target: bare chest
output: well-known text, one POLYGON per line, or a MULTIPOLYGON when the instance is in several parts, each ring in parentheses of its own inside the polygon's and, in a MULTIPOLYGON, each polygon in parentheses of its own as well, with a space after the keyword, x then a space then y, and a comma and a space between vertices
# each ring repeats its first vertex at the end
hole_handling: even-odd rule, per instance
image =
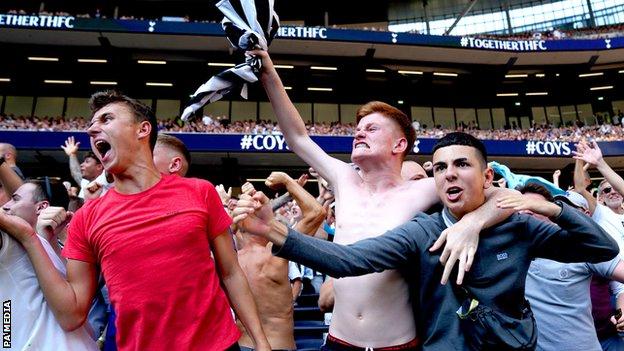
POLYGON ((341 191, 340 197, 337 201, 336 226, 336 235, 335 239, 336 243, 348 244, 366 238, 375 237, 408 221, 417 213, 423 209, 411 193, 402 188, 398 188, 380 193, 374 193, 359 191, 355 188, 347 188, 347 191, 341 191))

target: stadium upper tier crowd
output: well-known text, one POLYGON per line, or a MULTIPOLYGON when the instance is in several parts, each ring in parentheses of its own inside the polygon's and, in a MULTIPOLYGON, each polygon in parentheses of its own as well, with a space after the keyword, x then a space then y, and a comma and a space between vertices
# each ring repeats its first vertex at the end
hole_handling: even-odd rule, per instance
MULTIPOLYGON (((439 125, 432 128, 415 121, 413 125, 419 137, 430 138, 440 138, 450 131, 462 131, 470 134, 480 139, 497 140, 527 140, 572 141, 576 142, 586 138, 594 139, 598 141, 615 141, 624 140, 624 113, 620 111, 611 118, 605 118, 601 116, 595 116, 593 125, 585 125, 579 121, 573 126, 555 126, 551 124, 535 124, 529 128, 520 128, 513 122, 511 126, 500 129, 482 129, 474 122, 465 123, 460 121, 458 128, 454 129, 445 128, 439 125)), ((246 134, 283 134, 275 121, 230 121, 221 117, 214 118, 209 116, 184 123, 178 119, 160 120, 158 126, 160 131, 190 133, 223 133, 246 134)), ((83 117, 68 118, 32 117, 17 116, 0 114, 0 130, 59 131, 86 131, 88 121, 83 117)), ((344 124, 337 122, 308 123, 305 124, 309 135, 331 136, 352 136, 355 132, 355 124, 351 123, 344 124)))
MULTIPOLYGON (((588 39, 609 38, 624 35, 624 25, 620 24, 601 26, 593 28, 582 28, 571 30, 564 30, 556 28, 542 32, 538 31, 529 31, 522 33, 515 33, 511 35, 501 34, 476 34, 475 36, 483 38, 517 40, 527 40, 531 39, 540 40, 545 39, 549 40, 566 39, 588 39)), ((59 16, 71 16, 72 14, 64 11, 48 12, 50 11, 29 12, 22 9, 18 10, 13 9, 6 12, 9 14, 30 15, 59 16)), ((334 24, 329 27, 335 29, 355 29, 373 31, 389 31, 387 25, 380 26, 364 25, 359 26, 353 25, 346 27, 334 24)), ((181 17, 168 17, 168 20, 173 20, 183 22, 216 23, 221 23, 218 21, 202 18, 195 18, 188 15, 181 17)), ((75 16, 79 18, 101 18, 106 19, 107 15, 100 12, 100 9, 96 9, 93 13, 88 13, 76 14, 75 16)), ((165 20, 165 17, 161 18, 150 18, 123 14, 116 17, 117 19, 126 20, 165 20)), ((411 33, 418 34, 424 34, 412 29, 411 33)))

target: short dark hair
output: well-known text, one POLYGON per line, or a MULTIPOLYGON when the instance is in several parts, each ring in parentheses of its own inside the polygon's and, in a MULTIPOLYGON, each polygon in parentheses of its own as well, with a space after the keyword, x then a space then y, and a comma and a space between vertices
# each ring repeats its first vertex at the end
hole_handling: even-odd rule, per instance
POLYGON ((157 137, 157 142, 166 146, 174 150, 183 155, 189 165, 191 164, 191 155, 188 149, 182 141, 178 138, 168 134, 159 133, 157 137))
POLYGON ((156 117, 151 108, 139 101, 122 94, 121 92, 114 90, 107 90, 94 93, 90 98, 89 103, 89 107, 93 115, 99 110, 112 103, 124 103, 133 113, 137 122, 148 121, 151 126, 150 138, 149 139, 151 148, 153 151, 156 142, 158 131, 156 117))
POLYGON ((516 188, 516 190, 520 191, 522 194, 531 193, 543 196, 547 201, 551 202, 555 201, 551 193, 542 185, 538 183, 534 182, 530 182, 516 188))
POLYGON ((416 138, 416 134, 409 118, 404 112, 386 103, 378 101, 371 101, 361 106, 356 113, 356 122, 359 123, 362 118, 373 113, 379 113, 385 117, 391 119, 398 125, 405 137, 408 143, 407 147, 403 155, 404 156, 408 155, 412 151, 416 138))
POLYGON ((35 185, 35 192, 33 195, 33 202, 48 201, 51 206, 55 206, 62 207, 66 209, 68 208, 69 200, 69 196, 67 190, 59 178, 51 177, 43 177, 39 178, 26 179, 25 183, 30 183, 35 185))
POLYGON ((469 146, 475 148, 478 152, 482 159, 485 165, 487 166, 487 152, 485 147, 483 143, 479 140, 473 136, 469 134, 460 132, 452 132, 447 134, 437 141, 433 147, 432 153, 434 153, 439 149, 445 147, 456 145, 469 146))
POLYGON ((84 159, 91 158, 95 160, 98 164, 101 164, 101 161, 93 152, 89 151, 84 157, 84 159))

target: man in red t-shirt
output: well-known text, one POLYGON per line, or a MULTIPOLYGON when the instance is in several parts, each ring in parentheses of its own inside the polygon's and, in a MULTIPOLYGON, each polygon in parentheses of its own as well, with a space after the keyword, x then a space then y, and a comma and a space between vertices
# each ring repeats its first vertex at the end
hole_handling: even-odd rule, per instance
POLYGON ((235 326, 222 285, 232 306, 254 341, 256 350, 271 350, 259 321, 255 304, 245 277, 238 264, 231 236, 228 230, 231 220, 224 211, 215 188, 207 181, 159 174, 152 159, 152 151, 156 142, 156 120, 151 110, 141 102, 111 91, 94 94, 89 102, 93 115, 88 131, 93 151, 101 160, 106 170, 114 177, 115 187, 102 197, 89 202, 77 212, 72 221, 63 255, 67 258, 67 280, 58 273, 31 229, 17 221, 13 224, 21 229, 16 236, 28 252, 46 299, 62 327, 67 330, 76 329, 84 323, 97 286, 96 273, 100 268, 108 285, 110 297, 116 313, 117 345, 119 350, 237 350, 240 333, 235 326))

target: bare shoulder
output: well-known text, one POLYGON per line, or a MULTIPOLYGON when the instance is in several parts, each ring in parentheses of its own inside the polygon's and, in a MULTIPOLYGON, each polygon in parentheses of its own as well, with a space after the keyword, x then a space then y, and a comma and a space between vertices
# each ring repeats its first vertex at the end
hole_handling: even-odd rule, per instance
POLYGON ((424 178, 424 179, 408 181, 408 187, 405 193, 413 199, 412 204, 417 211, 425 211, 440 201, 436 191, 435 183, 433 178, 424 178))

